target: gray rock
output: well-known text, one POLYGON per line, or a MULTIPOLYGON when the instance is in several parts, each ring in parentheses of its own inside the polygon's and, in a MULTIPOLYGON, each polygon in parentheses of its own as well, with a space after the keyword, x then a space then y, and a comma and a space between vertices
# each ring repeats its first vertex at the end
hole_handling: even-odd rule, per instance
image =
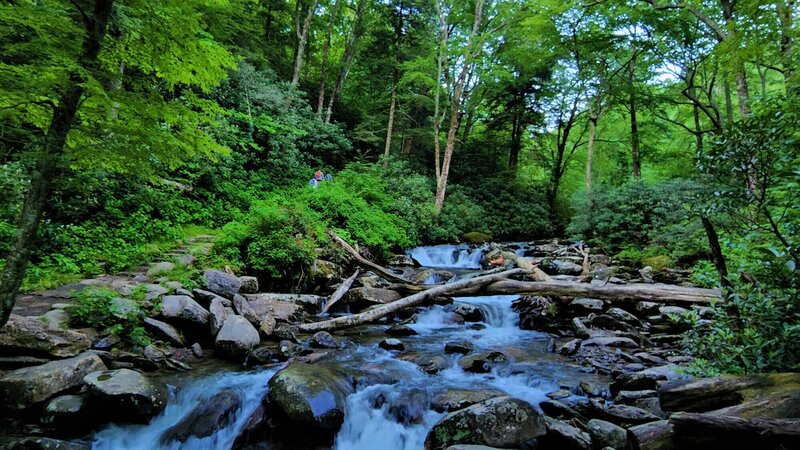
POLYGON ((627 433, 625 429, 612 423, 596 419, 592 419, 587 423, 588 431, 595 448, 602 448, 609 447, 620 450, 627 448, 627 433))
POLYGON ((618 320, 607 314, 596 315, 591 314, 585 323, 593 328, 597 328, 605 330, 614 330, 630 332, 634 332, 636 331, 635 327, 625 322, 618 320))
POLYGON ((26 437, 4 439, 0 438, 0 446, 5 450, 91 450, 90 446, 78 443, 55 439, 47 437, 31 436, 26 437))
POLYGON ((90 393, 100 404, 104 405, 109 418, 119 421, 141 422, 146 423, 149 419, 162 411, 166 404, 166 390, 164 386, 147 378, 138 372, 127 369, 119 369, 89 373, 84 379, 90 393))
POLYGON ((76 357, 54 361, 38 366, 28 367, 12 371, 5 374, 0 378, 0 403, 10 409, 24 409, 40 403, 57 394, 81 386, 86 375, 99 370, 105 370, 106 366, 98 356, 90 353, 84 353, 76 357))
POLYGON ((293 364, 281 370, 270 379, 268 398, 271 405, 283 412, 292 425, 305 429, 317 430, 335 434, 343 422, 345 411, 346 397, 354 392, 354 385, 352 379, 337 369, 325 364, 318 363, 313 365, 301 364, 293 364))
POLYGON ((504 392, 492 389, 474 390, 455 388, 451 388, 435 395, 431 401, 431 408, 438 412, 445 412, 456 411, 487 400, 493 398, 506 395, 504 392))
POLYGON ((118 335, 114 334, 110 334, 94 341, 92 344, 92 349, 97 350, 106 351, 110 351, 114 347, 122 342, 122 339, 118 335))
POLYGON ((415 330, 409 327, 404 325, 397 324, 392 326, 385 331, 385 334, 394 337, 405 337, 419 334, 415 330))
POLYGON ((620 308, 612 307, 604 313, 610 316, 617 320, 627 323, 634 326, 641 327, 642 325, 639 319, 634 315, 620 308))
POLYGON ((426 437, 425 448, 441 448, 456 444, 470 444, 485 445, 504 448, 518 448, 526 441, 544 435, 546 431, 544 418, 541 413, 528 403, 516 398, 503 396, 490 399, 458 411, 450 413, 436 424, 426 437))
POLYGON ((52 327, 34 317, 28 317, 12 314, 4 327, 0 328, 0 354, 21 354, 34 353, 38 355, 46 354, 58 358, 70 357, 77 355, 91 346, 91 340, 85 335, 75 331, 52 327))
POLYGON ((161 307, 161 314, 164 318, 206 326, 209 322, 209 312, 190 297, 181 295, 168 295, 163 297, 161 307))
POLYGON ((134 300, 125 298, 111 298, 110 303, 111 307, 115 316, 120 318, 124 318, 128 317, 132 315, 137 315, 142 314, 139 305, 134 300))
POLYGON ((233 296, 233 307, 236 313, 244 317, 253 324, 256 325, 260 324, 261 318, 250 304, 246 298, 238 294, 233 296))
POLYGON ((384 339, 379 342, 378 346, 384 350, 395 351, 401 351, 405 350, 405 346, 400 340, 391 338, 393 339, 384 339))
POLYGON ((259 289, 259 285, 257 277, 247 276, 241 276, 239 278, 241 282, 239 293, 248 294, 253 294, 257 293, 259 289))
POLYGON ((210 436, 230 424, 234 418, 237 411, 242 405, 242 399, 234 390, 223 390, 202 402, 187 416, 164 433, 160 442, 165 445, 176 442, 185 442, 190 438, 204 438, 210 436))
POLYGON ((169 292, 167 288, 158 284, 147 284, 146 289, 145 300, 151 302, 168 293, 169 292))
POLYGON ((588 339, 591 335, 591 334, 587 326, 583 322, 580 318, 576 317, 572 319, 573 329, 576 337, 583 339, 588 339))
POLYGON ((147 272, 147 276, 152 277, 156 277, 167 273, 171 271, 175 268, 175 264, 170 262, 160 262, 151 266, 151 267, 147 272))
POLYGON ((650 284, 654 283, 653 276, 654 271, 652 267, 650 266, 646 266, 638 271, 644 283, 648 283, 650 284))
POLYGON ((625 405, 616 405, 618 404, 604 405, 599 399, 592 399, 590 403, 594 412, 604 420, 620 425, 636 425, 661 420, 661 418, 647 411, 637 407, 625 405))
POLYGON ((178 263, 186 267, 190 267, 195 265, 197 261, 198 261, 196 257, 192 255, 186 254, 187 255, 183 255, 178 258, 178 263))
POLYGON ((558 259, 550 261, 550 265, 554 267, 558 275, 573 275, 577 276, 582 274, 583 270, 582 266, 571 262, 558 259))
POLYGON ((401 296, 398 292, 390 290, 378 288, 371 288, 361 287, 359 288, 353 288, 348 291, 343 298, 343 302, 357 308, 371 306, 371 305, 391 303, 401 298, 401 296))
POLYGON ((414 260, 410 256, 406 255, 394 255, 388 259, 388 265, 393 266, 407 266, 411 267, 415 266, 414 260))
POLYGON ((570 302, 569 306, 577 313, 581 314, 600 313, 604 310, 604 303, 602 300, 589 298, 577 298, 570 302))
POLYGON ((444 349, 445 353, 451 353, 468 354, 474 350, 474 345, 467 341, 452 341, 446 343, 444 349))
POLYGON ((324 331, 321 331, 314 334, 311 341, 311 346, 318 348, 338 348, 339 344, 338 340, 328 332, 324 331))
POLYGON ((196 358, 202 358, 204 355, 203 349, 199 343, 195 343, 191 345, 191 350, 193 354, 196 358))
POLYGON ((0 371, 8 371, 26 367, 41 365, 51 361, 48 359, 22 355, 24 356, 4 356, 0 357, 0 371))
POLYGON ((581 345, 581 339, 574 339, 562 345, 559 349, 559 353, 562 355, 569 356, 573 355, 577 352, 581 345))
POLYGON ((49 311, 41 316, 41 320, 45 322, 49 325, 54 328, 67 328, 71 320, 71 317, 69 313, 63 309, 54 309, 49 311))
POLYGON ((489 351, 465 356, 459 359, 458 364, 465 371, 475 373, 488 373, 495 364, 499 362, 503 362, 507 360, 506 355, 500 352, 494 351, 489 351))
POLYGON ((484 321, 484 317, 482 311, 477 307, 473 305, 466 304, 460 303, 462 304, 457 304, 453 311, 454 312, 460 315, 464 318, 465 322, 479 322, 484 321))
POLYGON ((543 440, 548 448, 556 448, 566 450, 591 450, 591 438, 589 434, 578 429, 566 422, 546 417, 545 420, 547 432, 543 440))
POLYGON ((671 316, 676 316, 681 319, 689 310, 681 307, 675 306, 663 306, 659 308, 659 312, 661 315, 666 317, 671 316))
POLYGON ((145 329, 157 338, 163 341, 176 346, 182 347, 186 344, 184 339, 177 329, 170 325, 152 318, 146 317, 143 321, 145 329))
POLYGON ((582 341, 582 346, 586 347, 589 346, 612 347, 633 348, 639 348, 638 344, 630 338, 622 337, 597 337, 582 341))
POLYGON ((641 317, 646 317, 659 314, 659 308, 662 306, 658 303, 645 301, 641 301, 636 304, 636 308, 637 314, 641 317))
POLYGON ((620 404, 633 405, 635 401, 641 399, 646 398, 657 397, 657 391, 653 390, 642 390, 638 391, 620 391, 614 399, 614 402, 620 404))
POLYGON ((215 349, 221 355, 228 358, 241 361, 252 349, 260 343, 260 338, 258 332, 248 320, 241 316, 237 315, 230 315, 225 321, 215 340, 215 349))
POLYGON ((584 393, 590 397, 609 397, 609 391, 608 386, 606 386, 590 382, 586 380, 581 380, 579 386, 584 393))
POLYGON ((91 414, 89 403, 85 395, 61 395, 54 398, 47 402, 42 411, 40 422, 46 425, 58 428, 68 428, 72 431, 89 428, 97 423, 99 418, 91 414))
POLYGON ((175 281, 168 281, 164 283, 164 286, 171 290, 176 291, 182 289, 183 289, 183 284, 179 282, 175 281))
POLYGON ((204 278, 206 282, 207 290, 224 297, 232 299, 234 295, 238 294, 242 283, 238 277, 217 270, 209 269, 204 272, 204 278))
POLYGON ((560 401, 551 399, 540 403, 539 405, 543 412, 547 415, 554 418, 567 420, 576 419, 585 422, 586 420, 583 414, 582 414, 570 406, 560 401))
POLYGON ((424 372, 430 374, 434 374, 449 367, 450 365, 449 361, 441 355, 432 355, 434 356, 425 357, 418 359, 416 362, 424 372))
POLYGON ((232 308, 224 306, 222 297, 216 297, 211 300, 209 308, 209 320, 211 335, 215 337, 229 316, 235 314, 232 308))

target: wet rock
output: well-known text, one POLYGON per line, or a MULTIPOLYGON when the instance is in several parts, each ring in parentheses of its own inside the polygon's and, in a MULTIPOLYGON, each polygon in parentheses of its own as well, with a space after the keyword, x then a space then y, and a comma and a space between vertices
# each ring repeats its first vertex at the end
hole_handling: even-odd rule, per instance
POLYGON ((238 295, 234 295, 232 301, 234 310, 237 314, 242 316, 255 325, 259 325, 262 319, 256 312, 245 297, 238 295))
POLYGON ((661 419, 665 419, 666 415, 662 409, 660 401, 657 397, 648 397, 644 398, 635 399, 632 406, 638 408, 647 412, 661 419))
POLYGON ((607 406, 601 401, 597 399, 592 399, 590 403, 597 416, 599 416, 604 420, 620 425, 636 425, 654 421, 660 420, 661 418, 647 411, 633 406, 612 404, 607 406))
POLYGON ((329 333, 325 331, 321 331, 314 334, 311 341, 311 346, 318 348, 338 348, 339 344, 338 340, 333 336, 329 333))
POLYGON ((272 315, 268 315, 263 318, 259 324, 259 331, 266 337, 272 336, 275 331, 277 325, 277 321, 272 315))
POLYGON ((566 422, 550 418, 545 418, 546 428, 546 435, 541 440, 545 447, 567 450, 591 450, 591 438, 589 434, 578 429, 566 422))
POLYGON ((605 386, 587 381, 582 379, 579 384, 580 389, 589 397, 598 397, 605 398, 609 397, 609 390, 607 386, 605 386))
POLYGON ((100 404, 104 405, 106 413, 115 420, 121 421, 142 422, 146 423, 149 419, 162 411, 166 405, 166 390, 163 385, 147 378, 138 372, 127 369, 120 369, 106 371, 94 372, 86 376, 84 380, 91 394, 100 404))
POLYGON ((191 347, 192 354, 197 358, 202 358, 204 355, 203 349, 199 343, 193 343, 191 347))
POLYGON ((419 334, 416 331, 409 327, 404 325, 397 324, 392 326, 385 331, 385 334, 394 337, 405 337, 419 334))
POLYGON ((560 389, 555 391, 547 393, 546 395, 549 399, 554 400, 558 400, 567 398, 571 396, 573 394, 567 389, 560 389))
POLYGON ((571 275, 576 276, 582 274, 583 270, 582 266, 572 262, 559 259, 548 260, 542 260, 542 269, 549 274, 566 275, 571 275))
POLYGON ((424 269, 415 274, 412 281, 418 284, 441 284, 446 282, 453 278, 456 275, 451 272, 439 269, 424 269))
POLYGON ((350 305, 356 308, 362 308, 374 305, 386 304, 400 299, 401 295, 395 291, 385 289, 360 287, 361 288, 352 288, 346 293, 343 299, 343 303, 350 305))
POLYGON ((539 405, 543 412, 547 415, 554 418, 567 420, 576 419, 583 421, 585 421, 584 415, 570 406, 560 401, 551 399, 540 403, 539 405))
POLYGON ((658 303, 645 301, 641 301, 637 303, 635 308, 637 313, 641 317, 646 317, 655 315, 659 314, 659 308, 662 306, 658 303))
POLYGON ((490 389, 474 390, 455 388, 451 388, 437 394, 431 399, 431 408, 438 412, 443 412, 456 411, 489 399, 506 395, 502 391, 490 389))
POLYGON ((165 432, 160 440, 164 446, 174 442, 185 442, 190 438, 202 438, 210 436, 230 424, 236 412, 242 406, 242 398, 234 390, 224 390, 201 402, 189 415, 165 432))
POLYGON ((636 330, 634 326, 611 317, 610 315, 603 314, 601 315, 590 315, 588 321, 587 319, 586 324, 594 328, 597 328, 605 330, 614 330, 630 332, 635 332, 636 330))
POLYGON ((182 347, 185 345, 185 341, 177 329, 170 325, 152 318, 146 317, 143 321, 145 329, 152 335, 158 339, 175 346, 182 347))
POLYGON ((248 448, 251 448, 250 444, 255 444, 266 441, 267 422, 268 418, 265 408, 262 404, 255 409, 246 420, 239 430, 239 434, 234 441, 232 449, 236 450, 248 448))
POLYGON ((90 405, 85 395, 62 395, 53 398, 47 402, 42 411, 40 422, 45 425, 56 428, 67 429, 71 432, 80 432, 90 428, 99 423, 100 418, 95 415, 90 409, 90 405))
POLYGON ((383 349, 391 351, 393 350, 398 351, 402 351, 405 349, 405 345, 397 339, 384 339, 379 342, 378 346, 383 349))
POLYGON ((610 347, 633 348, 637 348, 639 347, 637 343, 631 339, 626 337, 597 337, 582 341, 582 347, 596 346, 601 347, 610 347))
POLYGON ((635 401, 640 399, 647 398, 657 397, 657 391, 653 390, 642 390, 638 391, 620 391, 614 399, 614 403, 629 405, 633 405, 635 401))
POLYGON ((553 331, 558 328, 560 319, 557 305, 552 301, 544 297, 536 296, 524 296, 512 304, 512 309, 519 313, 520 321, 520 328, 528 330, 547 331, 553 331))
POLYGON ((445 343, 444 349, 445 353, 451 353, 468 354, 474 350, 474 345, 467 341, 453 341, 445 343))
POLYGON ((29 354, 33 356, 48 356, 58 358, 74 357, 91 346, 91 340, 85 335, 75 331, 52 327, 34 317, 28 317, 11 314, 9 320, 0 330, 0 354, 6 355, 13 354, 29 354))
POLYGON ((247 276, 240 276, 239 279, 241 283, 239 290, 239 293, 246 294, 252 294, 257 293, 259 289, 259 285, 257 277, 247 276))
POLYGON ((572 323, 573 329, 575 336, 581 339, 588 339, 591 335, 589 330, 580 318, 576 317, 572 319, 572 323))
POLYGON ((260 343, 260 338, 258 332, 248 320, 241 316, 235 315, 231 315, 226 319, 224 324, 217 335, 215 341, 215 350, 222 356, 233 360, 240 361, 249 353, 249 351, 260 343))
POLYGON ((581 345, 581 339, 574 339, 564 344, 559 348, 559 352, 561 355, 570 356, 574 355, 577 352, 581 345))
POLYGON ((489 351, 465 356, 459 359, 458 364, 465 371, 475 373, 488 373, 495 364, 499 362, 503 362, 507 360, 506 355, 500 352, 494 351, 489 351))
POLYGON ((287 418, 290 424, 300 430, 320 431, 336 433, 344 419, 346 397, 354 392, 353 379, 329 365, 318 363, 313 365, 293 364, 279 371, 269 382, 269 391, 268 398, 271 405, 287 418))
POLYGON ((667 363, 667 361, 657 356, 644 352, 640 352, 633 354, 642 361, 650 364, 657 365, 662 365, 667 363))
POLYGON ((171 271, 175 268, 175 264, 170 262, 160 262, 151 266, 147 272, 147 276, 153 278, 160 276, 167 273, 171 271))
POLYGON ((209 321, 211 333, 212 336, 216 336, 228 317, 234 314, 233 308, 225 307, 221 297, 215 297, 210 301, 209 310, 209 321))
POLYGON ((406 266, 411 267, 416 266, 415 262, 410 256, 406 255, 392 255, 388 260, 388 265, 393 266, 406 266))
POLYGON ((57 394, 82 385, 84 377, 88 374, 99 370, 105 370, 106 366, 98 356, 90 353, 84 353, 76 357, 54 361, 38 366, 22 368, 4 374, 0 379, 0 403, 9 409, 24 409, 40 403, 57 394))
POLYGON ((78 443, 55 439, 47 437, 33 436, 26 437, 5 439, 0 438, 0 448, 7 450, 90 450, 90 446, 78 443))
POLYGON ((657 389, 659 381, 671 381, 683 378, 689 378, 689 376, 678 372, 679 367, 671 365, 653 367, 639 372, 623 374, 616 378, 611 385, 611 391, 614 396, 624 390, 653 390, 657 389))
POLYGON ((436 424, 426 438, 425 449, 438 449, 457 444, 472 444, 485 445, 506 448, 519 448, 524 442, 545 434, 546 430, 544 418, 541 413, 528 403, 519 399, 504 396, 491 399, 451 413, 436 424))
POLYGON ((604 303, 602 300, 589 298, 578 298, 571 301, 569 305, 575 313, 586 315, 593 313, 601 313, 604 308, 604 303))
POLYGON ((161 307, 161 315, 167 319, 188 323, 195 325, 206 326, 209 321, 209 312, 190 297, 181 295, 168 295, 163 297, 161 307))
POLYGON ((0 358, 0 371, 7 371, 44 364, 50 361, 49 359, 29 356, 4 356, 0 358))
POLYGON ((674 316, 678 318, 681 318, 690 311, 688 309, 676 306, 661 306, 658 310, 661 315, 665 317, 674 316))
POLYGON ((608 315, 617 320, 628 324, 637 327, 641 327, 642 325, 641 321, 634 315, 620 308, 613 307, 608 309, 605 314, 608 315))
POLYGON ((204 272, 204 279, 206 283, 207 290, 226 298, 232 299, 234 295, 238 294, 241 287, 242 282, 238 277, 216 270, 210 269, 205 271, 204 272))
POLYGON ((434 374, 449 367, 449 363, 447 359, 439 355, 433 355, 435 356, 420 358, 422 359, 417 360, 417 363, 423 371, 429 374, 434 374))
POLYGON ((454 309, 453 312, 462 316, 465 322, 480 322, 484 321, 484 317, 482 311, 477 306, 462 303, 457 305, 454 309))
POLYGON ((114 347, 122 342, 122 340, 117 334, 111 334, 95 340, 92 344, 92 349, 96 350, 107 351, 111 350, 114 347))
POLYGON ((609 447, 615 449, 627 449, 627 433, 625 429, 612 423, 596 419, 592 419, 587 424, 589 434, 595 448, 602 448, 609 447))

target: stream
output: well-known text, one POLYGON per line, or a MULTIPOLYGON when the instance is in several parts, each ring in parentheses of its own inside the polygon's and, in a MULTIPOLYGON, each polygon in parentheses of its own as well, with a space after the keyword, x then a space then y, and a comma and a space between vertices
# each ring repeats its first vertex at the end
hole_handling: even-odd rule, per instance
MULTIPOLYGON (((361 334, 350 336, 354 343, 335 353, 332 360, 344 370, 375 366, 399 381, 394 384, 378 384, 362 388, 347 398, 345 420, 334 440, 333 450, 377 449, 390 450, 421 450, 428 432, 445 414, 431 409, 432 398, 446 389, 498 390, 536 405, 546 399, 546 393, 596 376, 583 373, 579 367, 545 350, 550 337, 540 332, 521 330, 511 304, 518 296, 455 297, 453 306, 434 306, 419 313, 414 323, 408 324, 418 335, 400 338, 407 350, 399 354, 379 349, 376 343, 385 336, 386 325, 366 326, 361 334), (472 343, 477 351, 499 351, 508 356, 508 361, 497 364, 489 373, 475 374, 463 371, 456 362, 463 355, 443 353, 444 344, 452 341, 472 343), (480 323, 455 323, 451 309, 460 303, 478 307, 484 318, 480 323), (447 363, 434 375, 424 373, 414 361, 427 357, 442 357, 447 363)), ((95 434, 92 443, 93 449, 212 449, 231 448, 249 416, 260 404, 267 390, 267 383, 279 368, 243 371, 226 370, 211 375, 181 374, 170 380, 170 398, 167 408, 147 425, 112 425, 95 434), (223 390, 233 390, 244 400, 226 425, 213 435, 201 439, 190 438, 184 442, 161 442, 167 432, 201 404, 223 390)), ((449 246, 412 248, 408 254, 427 267, 458 269, 460 275, 480 266, 480 251, 466 246, 449 246)), ((261 448, 272 448, 267 441, 261 448)))

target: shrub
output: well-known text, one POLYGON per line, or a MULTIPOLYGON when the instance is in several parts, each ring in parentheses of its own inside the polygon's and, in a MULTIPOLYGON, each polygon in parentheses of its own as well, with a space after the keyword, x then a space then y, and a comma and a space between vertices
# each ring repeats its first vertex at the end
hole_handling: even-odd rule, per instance
MULTIPOLYGON (((120 294, 112 289, 89 287, 79 292, 73 292, 73 300, 67 310, 71 317, 73 324, 93 327, 102 333, 117 334, 124 342, 138 346, 144 346, 150 343, 142 324, 143 315, 139 308, 126 312, 120 311, 111 300, 120 294)), ((135 297, 142 298, 143 291, 141 288, 132 295, 134 302, 139 303, 135 297)))

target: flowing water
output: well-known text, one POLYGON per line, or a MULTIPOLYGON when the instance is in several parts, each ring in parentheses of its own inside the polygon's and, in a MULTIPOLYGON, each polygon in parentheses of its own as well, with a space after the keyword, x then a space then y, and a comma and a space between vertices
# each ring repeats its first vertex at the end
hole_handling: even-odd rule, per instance
MULTIPOLYGON (((339 352, 334 359, 344 368, 376 367, 400 381, 393 384, 378 384, 361 389, 347 398, 345 420, 334 442, 334 450, 380 449, 385 450, 421 450, 428 431, 445 415, 431 409, 431 399, 446 389, 494 389, 525 400, 535 405, 546 399, 545 394, 559 388, 563 383, 586 378, 586 374, 545 350, 549 337, 539 332, 521 330, 518 326, 518 316, 510 307, 517 296, 456 297, 454 305, 432 307, 418 314, 414 323, 408 325, 419 334, 401 339, 408 350, 401 355, 379 349, 376 344, 386 326, 372 326, 363 339, 339 352), (444 354, 443 347, 449 341, 471 342, 477 351, 500 351, 508 355, 509 361, 497 365, 490 373, 476 374, 465 372, 458 365, 459 354, 444 354), (484 318, 482 323, 455 323, 452 308, 460 303, 478 307, 484 318), (426 373, 413 361, 433 357, 445 357, 443 369, 432 375, 426 373)), ((94 436, 94 449, 153 449, 157 448, 206 449, 229 448, 249 415, 255 410, 266 393, 268 380, 277 370, 276 369, 246 372, 225 372, 192 381, 173 391, 167 409, 147 425, 133 426, 111 426, 94 436), (223 390, 233 390, 244 399, 229 426, 205 439, 191 439, 181 444, 160 442, 172 427, 186 417, 200 404, 223 390)), ((408 252, 425 265, 442 264, 436 267, 464 267, 476 259, 479 251, 455 246, 438 246, 412 250, 408 252)))

